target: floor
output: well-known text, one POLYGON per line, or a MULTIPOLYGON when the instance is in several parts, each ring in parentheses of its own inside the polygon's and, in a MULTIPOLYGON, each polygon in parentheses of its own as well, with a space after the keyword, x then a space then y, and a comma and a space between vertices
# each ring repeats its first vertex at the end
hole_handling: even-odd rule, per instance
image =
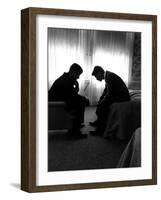
POLYGON ((88 106, 90 107, 86 107, 84 121, 86 122, 84 123, 85 125, 81 130, 82 134, 89 134, 89 132, 95 130, 95 128, 89 125, 89 122, 91 122, 95 121, 97 117, 96 116, 95 111, 96 107, 92 106, 88 106))
POLYGON ((102 137, 90 135, 89 132, 96 129, 89 125, 89 121, 95 121, 96 117, 95 112, 95 107, 87 107, 85 113, 85 126, 81 130, 83 134, 88 134, 88 136, 84 138, 78 139, 73 139, 69 138, 67 133, 50 133, 48 143, 48 171, 56 171, 77 170, 92 169, 96 169, 115 168, 123 151, 125 147, 125 144, 119 141, 111 141, 106 139, 102 137))

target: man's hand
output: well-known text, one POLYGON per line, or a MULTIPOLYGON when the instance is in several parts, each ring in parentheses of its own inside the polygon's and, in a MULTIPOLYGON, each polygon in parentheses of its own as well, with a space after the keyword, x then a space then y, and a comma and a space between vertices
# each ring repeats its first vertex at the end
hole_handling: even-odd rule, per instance
POLYGON ((78 93, 79 91, 79 83, 76 81, 75 81, 73 86, 75 91, 78 93))
POLYGON ((85 97, 85 103, 87 107, 88 105, 89 107, 90 103, 89 99, 85 97))

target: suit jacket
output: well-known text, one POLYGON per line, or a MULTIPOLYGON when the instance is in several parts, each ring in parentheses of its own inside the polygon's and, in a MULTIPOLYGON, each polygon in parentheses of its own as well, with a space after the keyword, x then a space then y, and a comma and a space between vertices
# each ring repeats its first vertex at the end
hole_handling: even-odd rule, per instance
POLYGON ((72 105, 76 102, 78 95, 78 91, 79 89, 78 82, 71 79, 68 73, 65 73, 57 79, 53 84, 50 89, 48 93, 48 100, 51 101, 65 101, 69 107, 74 106, 72 105))
POLYGON ((119 76, 114 73, 110 72, 105 72, 105 88, 102 95, 99 100, 98 105, 100 104, 107 103, 112 104, 110 103, 118 102, 129 101, 130 99, 129 91, 124 82, 119 76))

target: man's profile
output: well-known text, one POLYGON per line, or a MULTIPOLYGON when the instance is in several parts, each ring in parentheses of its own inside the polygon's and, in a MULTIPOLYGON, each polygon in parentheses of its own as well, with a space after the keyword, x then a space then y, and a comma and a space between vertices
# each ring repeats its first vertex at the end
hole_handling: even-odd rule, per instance
POLYGON ((79 88, 78 80, 80 76, 83 72, 81 66, 76 63, 73 63, 70 67, 69 71, 64 73, 57 79, 55 81, 51 87, 48 93, 48 100, 51 101, 64 101, 66 104, 66 109, 73 114, 74 118, 74 123, 72 132, 78 136, 78 135, 81 136, 80 128, 84 122, 84 117, 85 107, 87 100, 86 98, 78 94, 79 88))

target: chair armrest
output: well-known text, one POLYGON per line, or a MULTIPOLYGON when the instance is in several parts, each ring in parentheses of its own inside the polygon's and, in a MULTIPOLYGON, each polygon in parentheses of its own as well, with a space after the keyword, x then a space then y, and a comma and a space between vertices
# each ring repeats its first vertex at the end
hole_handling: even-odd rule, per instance
POLYGON ((48 102, 49 107, 66 107, 66 103, 62 101, 50 101, 52 102, 48 102))

